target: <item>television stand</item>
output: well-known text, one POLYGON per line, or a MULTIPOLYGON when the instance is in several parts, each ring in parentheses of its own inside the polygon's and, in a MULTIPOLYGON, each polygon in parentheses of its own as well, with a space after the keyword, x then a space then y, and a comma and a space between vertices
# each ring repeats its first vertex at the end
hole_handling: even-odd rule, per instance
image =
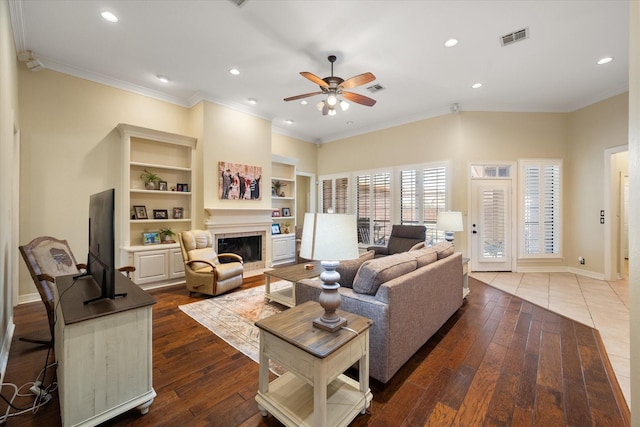
POLYGON ((134 408, 145 414, 156 396, 153 386, 152 347, 152 307, 155 302, 153 298, 122 274, 116 274, 115 289, 118 293, 127 293, 127 298, 102 298, 89 305, 82 303, 101 294, 100 289, 91 275, 86 280, 92 281, 85 286, 74 286, 73 275, 57 277, 54 288, 56 302, 55 353, 58 364, 57 373, 62 426, 95 426, 134 408))

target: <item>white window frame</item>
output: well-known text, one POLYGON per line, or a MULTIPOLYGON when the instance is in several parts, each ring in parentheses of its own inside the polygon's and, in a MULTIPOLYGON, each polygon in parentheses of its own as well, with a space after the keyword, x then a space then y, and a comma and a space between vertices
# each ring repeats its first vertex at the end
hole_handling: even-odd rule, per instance
POLYGON ((351 178, 350 174, 336 174, 332 175, 321 176, 318 181, 318 211, 326 213, 328 208, 332 208, 335 213, 350 213, 353 211, 351 206, 353 190, 352 178, 351 178), (347 184, 346 199, 341 200, 340 204, 346 207, 346 212, 336 212, 335 207, 339 204, 336 198, 337 193, 336 188, 336 181, 347 179, 347 184), (331 206, 324 206, 324 181, 331 181, 331 206))
POLYGON ((529 259, 554 259, 563 257, 562 237, 563 233, 562 226, 563 204, 563 160, 555 159, 522 159, 518 161, 519 167, 519 213, 518 217, 519 227, 519 257, 529 259), (529 244, 527 244, 527 215, 530 210, 526 201, 529 194, 526 187, 527 171, 532 168, 539 170, 538 195, 535 202, 539 208, 539 213, 532 212, 536 221, 532 223, 539 225, 537 250, 533 252, 527 251, 529 244), (554 183, 547 180, 544 170, 550 167, 558 167, 558 174, 554 192, 558 193, 554 198, 555 203, 550 207, 547 197, 548 194, 546 188, 554 183), (554 235, 553 246, 557 249, 553 252, 545 252, 545 236, 552 228, 554 235), (549 221, 545 219, 545 214, 553 213, 553 226, 548 227, 549 221))

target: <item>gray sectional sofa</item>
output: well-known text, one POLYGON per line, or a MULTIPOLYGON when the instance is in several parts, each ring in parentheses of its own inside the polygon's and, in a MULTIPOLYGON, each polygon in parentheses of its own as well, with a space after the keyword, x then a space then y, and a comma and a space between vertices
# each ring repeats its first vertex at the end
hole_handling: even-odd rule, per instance
MULTIPOLYGON (((370 330, 370 376, 384 383, 388 382, 392 377, 439 328, 454 314, 463 303, 462 286, 463 277, 461 253, 454 253, 451 244, 443 243, 435 246, 374 259, 371 252, 364 254, 360 259, 341 263, 341 287, 339 291, 342 297, 340 309, 372 319, 373 324, 370 330), (346 281, 352 279, 352 284, 346 281)), ((302 280, 295 285, 296 305, 310 300, 317 301, 321 291, 319 278, 302 280)))

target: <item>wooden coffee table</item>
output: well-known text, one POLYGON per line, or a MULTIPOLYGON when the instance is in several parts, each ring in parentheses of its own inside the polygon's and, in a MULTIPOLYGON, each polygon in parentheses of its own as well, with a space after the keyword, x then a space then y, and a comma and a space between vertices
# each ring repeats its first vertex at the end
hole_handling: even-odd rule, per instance
POLYGON ((264 273, 266 281, 265 286, 265 296, 268 300, 275 301, 289 307, 294 307, 296 303, 295 298, 295 282, 299 281, 303 279, 318 277, 322 271, 320 261, 313 261, 305 264, 298 264, 287 266, 277 267, 264 273), (278 280, 284 280, 292 283, 292 285, 287 287, 271 291, 271 278, 278 280), (310 269, 304 269, 307 264, 314 266, 310 269))
POLYGON ((346 426, 359 414, 365 413, 372 399, 372 394, 369 388, 369 328, 373 321, 358 315, 338 310, 339 315, 347 319, 347 328, 332 333, 313 326, 312 321, 325 311, 317 302, 309 301, 257 322, 260 333, 259 389, 255 398, 264 417, 271 414, 287 426, 339 427, 346 426), (288 371, 273 381, 269 383, 269 362, 272 358, 288 371), (359 368, 357 381, 342 373, 358 361, 359 368))

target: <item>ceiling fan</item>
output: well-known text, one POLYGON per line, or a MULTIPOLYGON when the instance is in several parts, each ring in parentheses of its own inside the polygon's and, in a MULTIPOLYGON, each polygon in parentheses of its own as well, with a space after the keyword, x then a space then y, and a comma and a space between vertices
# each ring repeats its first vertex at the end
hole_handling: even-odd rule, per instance
POLYGON ((358 75, 345 80, 339 77, 333 75, 333 64, 336 60, 336 56, 332 55, 327 57, 331 65, 331 76, 322 79, 309 72, 300 72, 301 75, 316 84, 320 86, 320 91, 285 98, 284 101, 289 101, 296 100, 321 94, 328 94, 327 99, 318 103, 318 107, 322 112, 323 115, 336 115, 336 110, 335 108, 338 104, 345 111, 348 107, 348 103, 339 100, 338 95, 350 101, 363 105, 371 107, 376 103, 376 100, 356 93, 345 91, 345 89, 350 89, 370 82, 375 80, 375 76, 369 72, 358 75))

